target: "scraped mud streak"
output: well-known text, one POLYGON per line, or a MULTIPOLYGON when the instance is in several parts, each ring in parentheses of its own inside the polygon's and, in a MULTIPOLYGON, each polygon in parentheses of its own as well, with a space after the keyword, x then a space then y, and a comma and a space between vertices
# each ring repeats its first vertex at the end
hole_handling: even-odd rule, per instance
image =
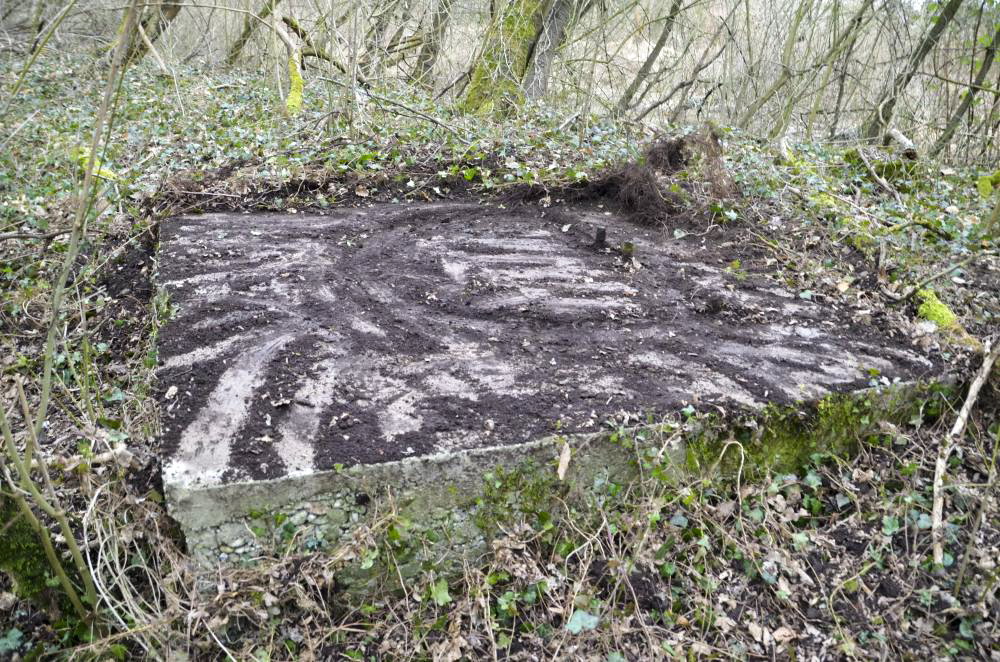
POLYGON ((687 406, 755 407, 767 402, 788 402, 866 386, 873 375, 910 380, 936 374, 934 363, 904 341, 852 320, 853 310, 805 300, 758 273, 732 275, 724 267, 744 249, 723 239, 676 238, 660 229, 642 228, 597 209, 551 211, 461 201, 337 210, 326 216, 213 214, 172 219, 161 226, 160 276, 176 312, 160 334, 164 475, 167 486, 195 489, 309 474, 331 469, 532 441, 559 429, 564 433, 595 431, 616 411, 665 413, 687 406), (622 242, 634 243, 634 259, 621 251, 622 242), (606 245, 595 241, 601 227, 606 229, 606 245))

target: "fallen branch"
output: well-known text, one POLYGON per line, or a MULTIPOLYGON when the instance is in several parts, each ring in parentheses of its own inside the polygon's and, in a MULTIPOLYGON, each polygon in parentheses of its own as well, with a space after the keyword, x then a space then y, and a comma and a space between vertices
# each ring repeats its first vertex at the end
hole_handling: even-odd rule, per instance
POLYGON ((867 171, 872 178, 884 189, 892 194, 901 208, 905 207, 898 191, 893 187, 882 177, 876 172, 864 154, 862 149, 858 149, 857 152, 867 171))
POLYGON ((897 128, 892 127, 886 131, 885 138, 887 142, 895 141, 902 147, 904 156, 911 160, 917 160, 918 154, 916 147, 913 141, 900 132, 897 128))
MULTIPOLYGON (((940 444, 935 466, 935 473, 933 485, 933 496, 931 532, 933 543, 933 560, 936 565, 941 565, 943 561, 942 523, 943 519, 943 486, 948 458, 964 432, 968 418, 982 388, 989 376, 993 366, 1000 355, 1000 342, 996 342, 991 351, 988 352, 978 373, 970 386, 966 399, 952 428, 940 444)), ((989 351, 989 342, 985 348, 989 351)))
POLYGON ((71 230, 61 230, 53 232, 41 234, 21 232, 17 232, 0 234, 0 242, 15 239, 35 239, 48 240, 69 233, 71 230))
POLYGON ((909 221, 886 228, 886 232, 899 232, 913 226, 919 226, 930 232, 947 241, 953 241, 954 237, 952 234, 935 227, 928 222, 920 220, 909 220, 909 221))

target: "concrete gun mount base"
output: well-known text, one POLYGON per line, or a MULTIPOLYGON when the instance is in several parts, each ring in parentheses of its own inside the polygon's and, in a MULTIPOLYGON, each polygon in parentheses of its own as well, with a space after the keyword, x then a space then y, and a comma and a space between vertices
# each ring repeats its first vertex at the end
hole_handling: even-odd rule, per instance
MULTIPOLYGON (((745 243, 639 227, 600 208, 513 208, 465 201, 341 208, 326 214, 212 214, 171 218, 160 227, 159 279, 173 312, 159 335, 158 397, 161 405, 163 478, 170 512, 180 522, 193 552, 205 563, 250 558, 277 541, 308 550, 338 544, 391 503, 413 523, 463 530, 471 548, 486 542, 475 506, 486 474, 511 476, 527 464, 551 479, 565 439, 572 445, 569 479, 588 490, 635 466, 636 449, 608 443, 608 428, 651 420, 685 409, 729 414, 811 401, 881 385, 935 382, 944 374, 941 360, 905 335, 871 322, 870 311, 829 300, 804 299, 767 272, 764 258, 745 243)), ((687 450, 673 446, 669 454, 683 461, 687 450)))

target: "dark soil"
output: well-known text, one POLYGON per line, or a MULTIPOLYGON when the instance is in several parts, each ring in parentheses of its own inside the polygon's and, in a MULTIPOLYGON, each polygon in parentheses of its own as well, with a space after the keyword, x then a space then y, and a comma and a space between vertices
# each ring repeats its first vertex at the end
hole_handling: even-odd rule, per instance
MULTIPOLYGON (((290 334, 267 359, 262 383, 255 390, 253 410, 225 432, 235 440, 228 480, 273 478, 288 470, 274 442, 278 428, 316 406, 295 396, 304 383, 321 377, 323 360, 333 358, 341 373, 314 437, 316 469, 418 456, 449 448, 520 443, 560 429, 565 432, 593 431, 617 411, 663 415, 689 404, 732 411, 737 404, 723 386, 700 386, 720 375, 759 402, 793 402, 788 386, 824 362, 853 351, 883 364, 883 375, 908 379, 937 375, 937 364, 917 362, 916 352, 881 329, 854 320, 850 308, 827 300, 821 304, 781 293, 759 253, 737 228, 715 228, 703 236, 673 237, 661 227, 639 226, 606 213, 600 201, 592 200, 585 207, 521 205, 510 209, 478 204, 378 205, 357 213, 342 210, 331 216, 230 216, 197 229, 198 218, 167 220, 160 229, 166 249, 160 265, 165 282, 207 278, 226 285, 227 295, 199 298, 193 285, 171 287, 172 301, 183 313, 161 332, 160 356, 167 361, 242 334, 258 346, 290 334), (394 434, 385 433, 386 408, 408 392, 417 393, 412 414, 421 424, 394 434), (475 393, 433 393, 424 382, 437 374, 452 377, 475 393), (784 338, 778 353, 768 331, 788 324, 816 331, 784 338), (457 280, 443 270, 444 259, 468 264, 468 273, 457 280), (510 247, 544 233, 546 246, 520 252, 510 247), (651 365, 635 359, 653 352, 671 365, 651 365), (351 319, 362 319, 379 333, 351 327, 351 319), (721 346, 742 348, 739 358, 718 350, 721 346), (723 271, 734 259, 741 263, 738 275, 723 271), (515 365, 514 377, 489 371, 515 365), (278 281, 285 290, 280 297, 267 291, 278 281), (516 380, 497 389, 489 380, 516 380), (478 356, 461 358, 459 345, 478 356), (534 298, 522 294, 533 287, 541 292, 534 298), (635 264, 624 248, 635 245, 635 264), (614 294, 594 294, 603 286, 614 294)), ((198 414, 224 371, 249 356, 248 344, 236 344, 211 358, 161 370, 159 394, 176 385, 179 396, 164 409, 163 453, 176 454, 182 432, 198 414)), ((860 370, 836 386, 845 390, 866 386, 869 377, 860 370)), ((670 222, 693 228, 698 219, 677 216, 670 222)))

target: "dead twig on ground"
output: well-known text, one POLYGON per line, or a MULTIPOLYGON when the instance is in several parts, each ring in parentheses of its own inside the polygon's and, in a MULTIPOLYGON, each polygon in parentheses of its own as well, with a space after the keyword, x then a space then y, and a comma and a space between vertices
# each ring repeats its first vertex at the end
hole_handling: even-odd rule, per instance
POLYGON ((906 301, 923 288, 930 283, 953 272, 962 267, 970 263, 978 257, 985 256, 996 256, 998 253, 994 251, 983 251, 985 252, 975 253, 958 262, 955 263, 945 269, 935 273, 929 276, 910 288, 904 294, 897 294, 890 291, 884 287, 881 288, 882 293, 889 299, 891 303, 901 303, 906 301))
POLYGON ((948 458, 964 432, 968 418, 982 388, 989 376, 994 364, 1000 356, 1000 342, 996 342, 991 351, 987 343, 987 354, 978 373, 970 386, 966 399, 952 428, 942 440, 936 461, 934 478, 931 533, 933 542, 933 560, 936 565, 941 565, 943 561, 943 543, 942 538, 944 477, 946 472, 948 458))
POLYGON ((856 151, 872 179, 888 192, 892 194, 900 207, 904 207, 902 199, 898 191, 886 180, 877 173, 861 149, 856 151))
POLYGON ((71 230, 61 230, 53 232, 40 234, 35 233, 19 232, 8 233, 0 234, 0 242, 8 240, 21 239, 48 240, 62 235, 69 234, 71 230))

